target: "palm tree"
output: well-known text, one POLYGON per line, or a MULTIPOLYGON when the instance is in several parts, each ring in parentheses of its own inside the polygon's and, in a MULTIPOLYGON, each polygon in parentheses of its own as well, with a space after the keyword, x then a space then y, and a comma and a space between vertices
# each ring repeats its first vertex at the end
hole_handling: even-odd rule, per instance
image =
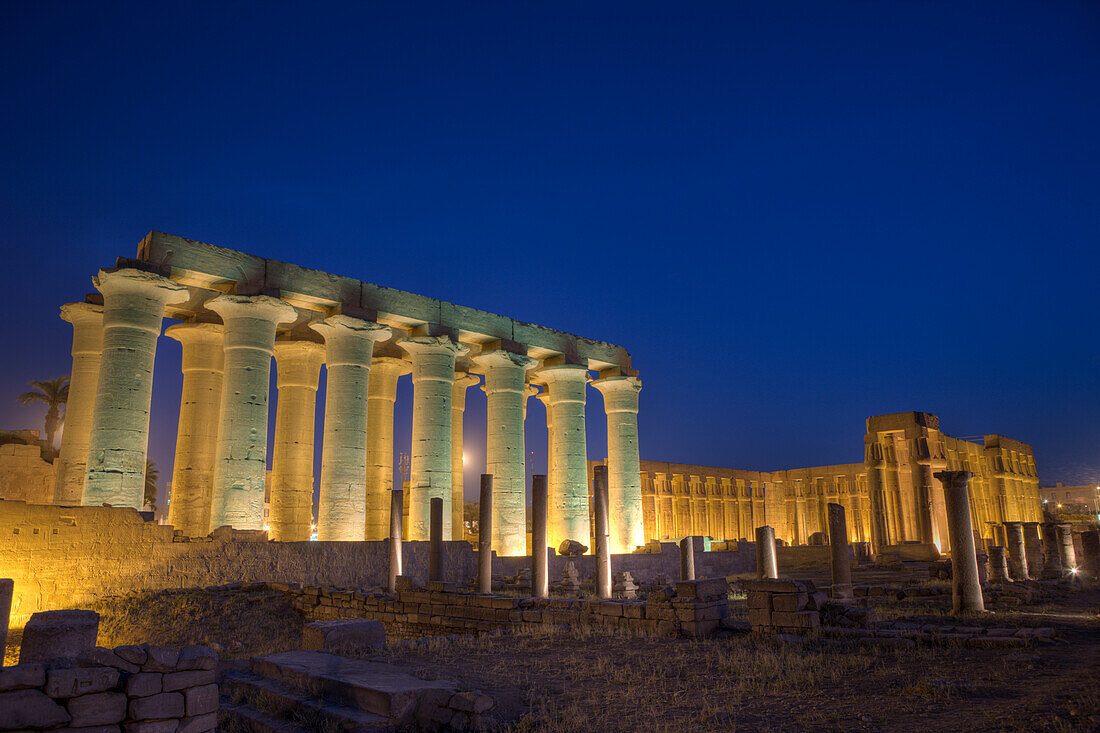
POLYGON ((38 401, 45 403, 47 407, 45 418, 45 436, 47 442, 52 449, 54 442, 54 437, 63 420, 59 409, 66 404, 69 393, 69 375, 63 375, 55 379, 45 381, 35 380, 28 383, 37 390, 27 392, 16 398, 17 402, 22 405, 30 405, 38 401))
POLYGON ((159 471, 156 462, 147 458, 144 485, 144 491, 143 506, 149 506, 154 513, 157 509, 156 504, 158 489, 157 484, 159 477, 159 471))

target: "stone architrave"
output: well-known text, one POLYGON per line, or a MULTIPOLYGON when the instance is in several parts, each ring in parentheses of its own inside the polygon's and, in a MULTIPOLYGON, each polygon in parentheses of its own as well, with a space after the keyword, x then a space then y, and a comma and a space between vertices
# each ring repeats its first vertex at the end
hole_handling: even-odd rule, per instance
POLYGON ((124 268, 109 272, 101 269, 94 283, 103 295, 103 348, 89 437, 85 484, 81 504, 93 506, 107 504, 141 509, 143 503, 155 350, 166 306, 180 303, 188 299, 188 288, 162 276, 136 269, 124 268))
POLYGON ((309 326, 325 338, 325 356, 327 375, 323 446, 317 528, 319 541, 361 541, 366 531, 366 463, 368 412, 368 385, 375 341, 388 339, 392 333, 388 327, 343 314, 337 314, 309 326))
POLYGON ((313 515, 315 422, 320 370, 324 362, 324 346, 313 339, 279 336, 274 345, 278 392, 271 472, 269 534, 271 540, 293 542, 310 540, 313 515))
POLYGON ((549 486, 548 532, 550 545, 557 548, 565 539, 586 543, 590 537, 585 414, 586 390, 589 377, 586 367, 579 365, 564 364, 542 368, 537 374, 539 379, 549 384, 550 411, 552 415, 549 486))
POLYGON ((71 353, 73 360, 59 453, 56 463, 54 504, 80 506, 86 475, 88 448, 96 398, 96 392, 102 354, 103 336, 103 307, 85 302, 65 304, 61 308, 61 318, 73 325, 73 336, 71 353))
POLYGON ((831 549, 832 585, 831 595, 832 599, 842 602, 850 602, 854 600, 851 571, 850 550, 847 534, 846 512, 842 505, 834 503, 828 503, 827 508, 829 537, 831 549))
POLYGON ((452 499, 450 507, 451 534, 452 540, 461 540, 465 537, 464 514, 464 430, 463 421, 467 389, 478 384, 480 380, 478 377, 465 372, 456 372, 452 398, 452 499))
POLYGON ((493 549, 500 556, 521 556, 526 554, 525 499, 525 472, 524 407, 526 400, 526 372, 537 362, 530 357, 498 349, 483 353, 471 359, 479 373, 485 376, 484 388, 487 398, 486 472, 493 475, 494 493, 493 549))
POLYGON ((547 524, 548 493, 546 475, 533 475, 532 480, 532 503, 531 507, 532 521, 531 528, 532 586, 532 596, 538 598, 545 598, 549 596, 549 580, 547 524))
POLYGON ((592 385, 603 394, 607 423, 607 466, 608 470, 612 552, 627 555, 646 542, 643 518, 637 419, 639 394, 642 385, 640 380, 631 376, 608 376, 594 381, 592 385))
POLYGON ((211 530, 227 525, 237 529, 262 529, 265 490, 270 371, 277 326, 296 320, 296 310, 285 301, 269 296, 220 295, 207 302, 205 307, 221 316, 224 326, 225 367, 220 412, 220 427, 217 445, 212 493, 211 530))
MULTIPOLYGON (((455 358, 468 352, 468 347, 446 336, 426 336, 406 339, 399 344, 410 356, 414 389, 412 428, 412 446, 410 466, 409 540, 428 540, 430 498, 441 498, 448 507, 452 500, 451 451, 451 403, 455 370, 455 358)), ((444 528, 444 540, 450 540, 451 526, 449 521, 444 528)))
POLYGON ((945 498, 950 539, 952 570, 953 612, 982 612, 984 608, 971 518, 968 482, 972 475, 970 471, 941 471, 934 475, 942 482, 945 498))
POLYGON ((394 413, 398 379, 410 371, 410 365, 405 359, 392 356, 379 356, 372 360, 371 376, 368 386, 368 408, 366 462, 367 481, 366 490, 366 526, 364 539, 368 541, 379 541, 389 537, 389 505, 393 488, 393 451, 394 413))
POLYGON ((774 579, 778 578, 777 567, 777 557, 774 528, 766 525, 756 528, 755 533, 756 557, 756 569, 757 579, 774 579))
POLYGON ((181 343, 181 366, 183 377, 178 427, 169 506, 168 523, 187 536, 205 536, 210 529, 211 490, 218 433, 224 366, 223 325, 192 322, 176 324, 166 329, 165 334, 181 343))
POLYGON ((1010 570, 1013 580, 1020 581, 1029 579, 1023 524, 1019 522, 1005 522, 1006 546, 1010 570))

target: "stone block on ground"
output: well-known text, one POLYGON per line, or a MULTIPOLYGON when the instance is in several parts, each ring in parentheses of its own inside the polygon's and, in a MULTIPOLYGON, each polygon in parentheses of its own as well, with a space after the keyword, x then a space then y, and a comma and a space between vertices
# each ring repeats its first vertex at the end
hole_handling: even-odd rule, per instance
POLYGON ((81 653, 76 660, 78 665, 84 667, 97 667, 102 666, 111 667, 132 674, 140 671, 140 667, 125 660, 115 654, 113 650, 101 647, 94 647, 81 653))
POLYGON ((59 610, 34 613, 24 628, 19 660, 21 664, 59 662, 75 660, 81 652, 96 646, 99 622, 99 614, 89 610, 59 610))
POLYGON ((82 727, 117 724, 125 719, 127 708, 127 699, 125 694, 117 692, 101 692, 70 699, 67 705, 71 720, 71 726, 75 728, 82 727))
POLYGON ((724 578, 713 578, 676 582, 676 598, 703 600, 723 599, 727 597, 728 584, 724 578))
POLYGON ((158 720, 170 718, 180 718, 184 716, 185 710, 185 699, 183 694, 178 692, 161 693, 147 697, 130 700, 129 711, 129 717, 134 721, 151 720, 158 720))
POLYGON ((107 667, 92 668, 74 667, 76 668, 53 669, 48 672, 47 679, 44 689, 45 694, 53 698, 70 698, 109 690, 117 684, 120 675, 119 670, 107 667))
POLYGON ((334 620, 320 621, 307 624, 303 630, 303 648, 307 650, 326 651, 381 649, 385 644, 385 628, 381 621, 366 619, 338 619, 334 620))
POLYGON ((0 667, 0 692, 31 688, 40 688, 45 684, 46 676, 46 667, 41 664, 22 664, 10 667, 0 667))
POLYGON ((0 693, 0 729, 9 730, 32 728, 48 728, 57 726, 70 722, 70 716, 65 709, 39 690, 24 689, 0 693))

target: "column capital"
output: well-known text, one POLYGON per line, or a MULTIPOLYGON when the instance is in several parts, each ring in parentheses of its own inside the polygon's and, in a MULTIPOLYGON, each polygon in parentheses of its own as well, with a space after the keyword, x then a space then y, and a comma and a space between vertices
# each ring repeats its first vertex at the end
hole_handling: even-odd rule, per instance
MULTIPOLYGON (((586 385, 591 379, 587 367, 580 365, 566 364, 542 367, 533 373, 534 379, 540 382, 544 382, 549 385, 586 385)), ((556 393, 561 390, 551 390, 556 393)))
POLYGON ((267 321, 279 325, 292 322, 296 318, 297 312, 293 306, 281 299, 265 295, 254 295, 250 296, 221 294, 205 302, 204 307, 218 314, 224 322, 228 319, 250 319, 267 321))
POLYGON ((604 396, 606 412, 638 412, 637 396, 642 387, 642 381, 636 377, 626 376, 613 376, 597 379, 592 382, 592 386, 599 390, 604 396))
POLYGON ((94 304, 83 301, 64 304, 60 308, 60 315, 61 319, 74 325, 90 322, 93 323, 101 323, 103 316, 103 306, 94 304))
POLYGON ((293 339, 277 338, 274 345, 274 355, 277 365, 277 387, 281 389, 292 386, 307 388, 316 391, 318 387, 320 368, 325 362, 325 348, 323 344, 307 339, 293 339))
POLYGON ((142 270, 129 268, 110 270, 100 270, 93 280, 93 285, 102 293, 138 293, 160 301, 164 305, 181 303, 189 299, 189 291, 187 287, 160 275, 142 270))
POLYGON ((470 361, 476 365, 476 369, 470 370, 476 373, 484 373, 491 368, 513 366, 522 368, 527 371, 537 365, 538 360, 528 356, 499 349, 494 349, 471 357, 470 361))
POLYGON ((462 390, 463 392, 470 387, 478 385, 481 381, 479 377, 472 373, 466 372, 456 372, 454 384, 456 390, 462 390))
POLYGON ((220 342, 224 335, 224 326, 221 324, 205 322, 184 322, 171 325, 165 331, 165 335, 183 344, 192 343, 209 343, 220 342))
POLYGON ((371 359, 372 371, 378 372, 384 371, 397 377, 407 374, 411 371, 411 364, 407 359, 390 356, 376 356, 371 359))
POLYGON ((327 317, 322 322, 309 323, 309 328, 320 334, 325 339, 327 363, 330 367, 339 364, 349 364, 370 367, 375 342, 388 339, 392 333, 389 327, 343 314, 338 314, 327 317))
POLYGON ((469 347, 447 336, 418 336, 404 339, 398 343, 399 347, 406 351, 410 356, 418 354, 443 353, 450 353, 455 356, 466 355, 469 351, 469 347))

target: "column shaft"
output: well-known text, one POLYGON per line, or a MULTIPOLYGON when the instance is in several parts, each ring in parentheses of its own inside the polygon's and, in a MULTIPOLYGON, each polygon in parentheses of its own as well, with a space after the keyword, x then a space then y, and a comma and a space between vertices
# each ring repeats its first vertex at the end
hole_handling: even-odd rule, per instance
POLYGON ((452 397, 452 426, 451 430, 452 442, 452 499, 450 508, 451 536, 453 540, 463 539, 465 534, 464 517, 464 430, 463 421, 467 389, 479 383, 480 379, 463 371, 455 374, 452 397))
POLYGON ((1019 581, 1029 579, 1025 542, 1022 523, 1018 522, 1005 522, 1006 544, 1009 560, 1010 571, 1014 580, 1019 581))
POLYGON ((1044 565, 1041 541, 1037 522, 1023 522, 1023 528, 1025 547, 1025 553, 1029 576, 1036 579, 1042 576, 1044 565))
POLYGON ((281 541, 306 541, 310 540, 313 515, 314 469, 314 450, 317 394, 321 367, 324 362, 324 347, 315 341, 280 337, 274 344, 278 392, 272 462, 272 483, 270 494, 269 539, 281 541))
POLYGON ((73 325, 72 357, 73 361, 59 454, 56 461, 55 504, 76 506, 81 504, 85 479, 90 435, 94 411, 103 344, 103 307, 85 302, 65 304, 61 309, 61 318, 73 325))
POLYGON ((694 555, 694 544, 692 536, 682 537, 679 543, 680 567, 680 581, 690 581, 695 580, 694 555))
MULTIPOLYGON (((614 376, 598 379, 592 384, 603 394, 607 421, 607 466, 608 470, 612 552, 626 554, 645 544, 638 436, 638 401, 641 383, 636 377, 614 376)), ((710 534, 721 537, 726 534, 720 528, 710 534)))
POLYGON ((323 446, 318 513, 318 539, 324 541, 361 541, 366 531, 366 466, 369 378, 375 341, 389 338, 390 330, 382 325, 338 313, 310 326, 324 337, 327 375, 323 446))
POLYGON ((409 363, 403 359, 390 356, 383 356, 372 359, 371 377, 368 386, 368 405, 366 459, 366 523, 364 539, 371 541, 383 540, 388 536, 390 495, 393 488, 393 452, 394 412, 398 380, 400 376, 409 372, 409 363))
POLYGON ((209 531, 211 491, 218 431, 218 424, 224 367, 223 326, 211 323, 182 323, 169 327, 165 334, 181 343, 181 362, 183 377, 179 418, 170 496, 168 522, 176 529, 191 537, 206 535, 209 531))
POLYGON ((561 365, 544 368, 538 372, 539 377, 550 385, 550 397, 552 417, 549 501, 549 541, 552 547, 557 547, 565 540, 570 539, 589 545, 590 538, 585 415, 586 385, 589 379, 586 368, 578 365, 561 365))
POLYGON ((95 506, 106 504, 142 508, 143 500, 155 352, 165 307, 186 300, 188 292, 185 287, 158 275, 127 268, 112 272, 100 271, 95 284, 103 295, 103 349, 88 446, 87 471, 81 504, 95 506))
POLYGON ((1062 575, 1064 576, 1075 572, 1077 568, 1072 531, 1072 525, 1068 524, 1057 524, 1055 528, 1058 542, 1058 552, 1062 575))
POLYGON ((757 579, 777 579, 777 558, 774 529, 770 526, 765 525, 756 528, 755 534, 757 569, 757 579))
MULTIPOLYGON (((469 348, 444 336, 410 338, 399 344, 410 355, 414 388, 409 519, 409 538, 413 540, 428 540, 430 498, 441 498, 448 507, 452 500, 451 444, 452 397, 456 355, 464 354, 469 348)), ((444 528, 444 539, 450 539, 451 527, 449 521, 444 528)))
POLYGON ((969 471, 944 471, 936 474, 943 484, 949 526, 952 567, 953 613, 984 611, 971 516, 968 487, 968 481, 972 475, 969 471))
POLYGON ((526 554, 524 407, 526 400, 525 372, 536 362, 529 357, 500 350, 480 354, 472 359, 478 371, 485 375, 485 390, 487 398, 486 472, 493 475, 494 487, 493 549, 500 556, 521 556, 526 554))
POLYGON ((396 589, 396 578, 402 574, 403 555, 402 540, 403 508, 403 489, 395 489, 390 491, 389 523, 389 566, 388 589, 392 595, 396 589))
POLYGON ((831 597, 835 600, 847 602, 854 600, 852 585, 850 550, 850 546, 848 542, 846 513, 844 507, 834 502, 827 505, 829 538, 831 547, 832 582, 831 597))
POLYGON ((270 296, 221 295, 208 302, 205 307, 221 315, 225 328, 225 370, 220 411, 220 426, 215 463, 211 520, 211 530, 226 525, 239 529, 262 529, 264 508, 270 373, 277 325, 294 321, 296 313, 291 305, 270 296))
POLYGON ((536 474, 532 479, 532 595, 537 598, 545 598, 549 596, 548 559, 547 526, 547 511, 548 493, 546 476, 536 474))
POLYGON ((481 474, 478 538, 478 592, 484 594, 491 593, 492 563, 492 551, 491 546, 493 477, 489 474, 481 474))

